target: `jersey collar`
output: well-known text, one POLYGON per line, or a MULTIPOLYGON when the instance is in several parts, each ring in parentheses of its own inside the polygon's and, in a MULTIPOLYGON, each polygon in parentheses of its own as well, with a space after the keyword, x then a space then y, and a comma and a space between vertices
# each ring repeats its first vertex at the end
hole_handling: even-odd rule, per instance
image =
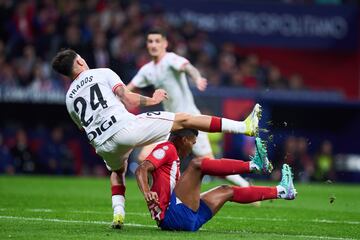
POLYGON ((85 72, 83 71, 80 72, 72 79, 73 81, 77 79, 82 72, 85 72))
POLYGON ((165 57, 168 53, 169 52, 165 52, 165 54, 157 61, 153 60, 154 65, 158 65, 165 57))

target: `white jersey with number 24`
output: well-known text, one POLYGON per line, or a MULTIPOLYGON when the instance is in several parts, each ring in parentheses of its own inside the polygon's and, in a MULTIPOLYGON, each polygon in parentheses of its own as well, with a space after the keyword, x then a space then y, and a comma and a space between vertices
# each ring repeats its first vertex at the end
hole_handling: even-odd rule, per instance
POLYGON ((114 72, 107 68, 97 68, 83 71, 72 83, 66 94, 66 106, 69 113, 74 122, 81 128, 85 130, 91 144, 95 147, 99 146, 122 128, 130 121, 134 120, 136 118, 134 114, 129 113, 123 104, 114 93, 117 87, 124 85, 119 76, 114 72))

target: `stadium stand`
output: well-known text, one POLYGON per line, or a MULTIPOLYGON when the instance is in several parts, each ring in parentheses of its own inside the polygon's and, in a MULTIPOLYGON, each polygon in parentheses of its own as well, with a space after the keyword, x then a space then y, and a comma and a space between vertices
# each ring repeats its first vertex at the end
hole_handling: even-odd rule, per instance
MULTIPOLYGON (((179 25, 173 24, 167 20, 163 9, 156 5, 150 7, 137 1, 91 1, 69 0, 64 1, 45 0, 41 1, 1 1, 0 7, 0 98, 1 106, 7 109, 8 116, 1 119, 0 138, 0 157, 6 161, 0 161, 0 172, 8 174, 22 173, 49 174, 82 174, 105 175, 106 171, 101 161, 91 149, 82 135, 76 133, 63 108, 64 94, 71 81, 54 73, 50 67, 50 60, 59 48, 72 48, 82 55, 88 62, 91 67, 110 67, 127 83, 141 66, 149 60, 145 47, 144 32, 154 26, 160 26, 169 32, 170 49, 189 59, 200 69, 209 82, 209 89, 204 93, 194 92, 201 104, 212 98, 214 106, 227 97, 243 96, 270 103, 304 100, 308 106, 314 103, 330 103, 341 104, 347 96, 343 90, 325 91, 326 83, 320 88, 314 88, 312 82, 303 77, 301 71, 290 72, 260 55, 244 51, 236 43, 213 41, 210 35, 189 22, 179 25), (30 113, 34 116, 30 124, 21 114, 11 110, 14 106, 22 113, 30 113), (49 119, 43 119, 50 108, 55 108, 59 113, 49 114, 49 119), (35 104, 27 110, 29 100, 35 104), (41 106, 41 110, 34 110, 34 106, 41 106), (217 91, 220 87, 226 91, 217 91)), ((315 146, 308 147, 310 141, 305 137, 308 132, 301 132, 293 137, 289 129, 285 136, 275 142, 281 146, 273 155, 279 164, 283 161, 297 165, 297 179, 302 181, 323 180, 328 176, 335 180, 334 163, 334 153, 330 150, 325 150, 335 144, 330 140, 317 139, 315 146)), ((355 4, 357 1, 323 0, 304 1, 291 0, 271 1, 280 4, 355 4)), ((223 106, 219 106, 215 112, 221 115, 223 106)), ((224 155, 232 155, 231 149, 225 150, 224 155)), ((342 152, 343 148, 335 152, 342 152)))

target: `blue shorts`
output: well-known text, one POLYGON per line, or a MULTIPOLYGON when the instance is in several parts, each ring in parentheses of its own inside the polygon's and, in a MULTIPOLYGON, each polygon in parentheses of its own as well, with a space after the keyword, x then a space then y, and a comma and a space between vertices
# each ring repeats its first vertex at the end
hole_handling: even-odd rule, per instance
POLYGON ((205 223, 211 219, 213 215, 211 210, 205 203, 204 201, 200 199, 200 205, 198 210, 194 211, 181 202, 176 196, 174 190, 171 196, 170 203, 165 213, 165 217, 158 226, 163 230, 167 230, 188 231, 196 231, 205 223))

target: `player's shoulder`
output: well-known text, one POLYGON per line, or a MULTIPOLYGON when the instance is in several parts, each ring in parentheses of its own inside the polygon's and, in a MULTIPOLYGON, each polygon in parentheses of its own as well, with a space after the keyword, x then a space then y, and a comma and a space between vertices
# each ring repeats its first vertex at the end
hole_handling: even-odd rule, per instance
POLYGON ((154 65, 152 61, 149 62, 145 64, 141 67, 140 66, 139 72, 144 72, 148 71, 153 68, 154 65))
POLYGON ((178 58, 180 56, 178 55, 173 52, 166 52, 166 53, 163 60, 166 62, 168 62, 173 61, 173 60, 178 58))
POLYGON ((151 61, 145 64, 138 70, 137 75, 137 76, 141 76, 146 78, 151 75, 154 71, 154 67, 155 67, 153 62, 151 61))
POLYGON ((155 147, 158 148, 164 148, 162 149, 167 150, 169 149, 174 150, 175 148, 174 144, 173 143, 169 141, 165 141, 165 142, 160 143, 155 147))
POLYGON ((167 52, 165 56, 166 59, 171 60, 184 59, 184 57, 177 54, 173 52, 167 52))
POLYGON ((154 148, 153 152, 153 156, 158 159, 161 159, 165 157, 166 156, 170 157, 178 154, 177 153, 175 146, 174 147, 173 143, 167 141, 159 144, 154 148))
POLYGON ((166 55, 166 57, 179 57, 181 56, 173 52, 167 52, 166 55))
POLYGON ((111 74, 115 73, 114 71, 109 68, 94 68, 96 69, 91 69, 93 72, 101 74, 111 74))
POLYGON ((180 63, 184 62, 188 62, 189 61, 185 58, 173 52, 167 52, 165 56, 165 62, 173 63, 176 62, 180 62, 180 63))

